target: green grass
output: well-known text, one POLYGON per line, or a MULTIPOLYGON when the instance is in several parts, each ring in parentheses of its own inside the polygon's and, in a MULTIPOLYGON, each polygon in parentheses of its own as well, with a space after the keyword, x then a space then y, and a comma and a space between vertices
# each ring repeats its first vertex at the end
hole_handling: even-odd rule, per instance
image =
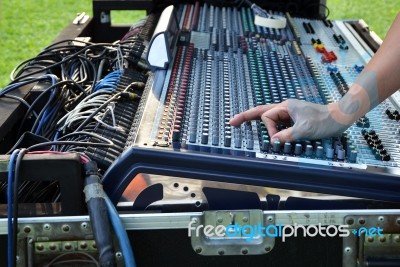
POLYGON ((371 30, 376 32, 383 40, 392 23, 398 12, 400 12, 400 1, 398 0, 327 0, 327 5, 330 10, 330 14, 329 18, 334 19, 357 19, 362 18, 369 26, 371 30))
MULTIPOLYGON (((66 26, 72 21, 77 12, 81 12, 92 13, 91 0, 59 0, 55 1, 49 0, 0 0, 0 89, 9 83, 9 73, 19 62, 35 56, 38 52, 49 44, 61 31, 66 26)), ((358 0, 354 1, 338 0, 327 0, 327 4, 331 12, 330 19, 348 19, 363 18, 377 34, 383 38, 388 30, 390 25, 400 8, 400 0, 358 0)), ((122 13, 115 21, 119 22, 121 18, 125 18, 126 13, 122 13)))

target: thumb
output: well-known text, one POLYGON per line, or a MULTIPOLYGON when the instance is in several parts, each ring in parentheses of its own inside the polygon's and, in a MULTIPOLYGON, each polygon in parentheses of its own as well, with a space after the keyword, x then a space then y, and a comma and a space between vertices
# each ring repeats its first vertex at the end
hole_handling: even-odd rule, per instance
POLYGON ((286 129, 285 129, 275 134, 271 137, 271 143, 273 143, 275 141, 279 140, 281 144, 285 143, 286 142, 292 142, 293 140, 293 136, 292 131, 293 133, 293 127, 291 127, 286 129))

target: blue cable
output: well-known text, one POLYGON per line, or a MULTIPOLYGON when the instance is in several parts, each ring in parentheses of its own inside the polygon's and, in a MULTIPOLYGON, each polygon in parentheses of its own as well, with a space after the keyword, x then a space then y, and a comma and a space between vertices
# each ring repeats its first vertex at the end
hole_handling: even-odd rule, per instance
POLYGON ((102 90, 106 90, 111 91, 115 88, 119 80, 122 73, 119 69, 108 74, 100 81, 96 84, 93 90, 93 92, 95 92, 102 89, 102 90))
POLYGON ((23 81, 11 84, 0 90, 0 96, 2 96, 15 89, 21 86, 38 81, 48 79, 50 78, 52 81, 53 86, 57 81, 57 77, 55 75, 51 74, 47 74, 42 76, 41 77, 28 79, 23 81))
POLYGON ((14 248, 12 245, 13 232, 12 223, 12 213, 13 193, 14 163, 20 150, 19 149, 15 150, 14 150, 10 157, 10 159, 8 169, 8 175, 7 196, 7 211, 8 225, 7 223, 8 231, 7 241, 8 243, 8 265, 9 267, 13 267, 13 262, 14 262, 12 258, 14 248))
MULTIPOLYGON (((50 107, 47 107, 43 114, 37 127, 35 131, 33 132, 36 134, 40 134, 40 131, 43 126, 44 125, 46 124, 49 116, 49 112, 50 113, 50 115, 52 110, 49 111, 50 107)), ((55 96, 55 90, 54 87, 51 91, 51 93, 48 102, 52 101, 55 96)), ((54 75, 47 75, 51 78, 52 82, 52 86, 56 84, 57 80, 52 76, 54 75)))
POLYGON ((75 68, 77 64, 78 63, 73 63, 70 70, 69 74, 69 78, 72 79, 73 74, 75 70, 75 68))
POLYGON ((42 127, 48 123, 48 121, 58 108, 60 106, 60 102, 59 101, 56 105, 50 108, 50 112, 47 108, 45 113, 49 112, 47 113, 49 114, 43 115, 35 132, 36 134, 40 134, 39 133, 42 127))
POLYGON ((108 212, 108 215, 114 230, 117 238, 124 258, 124 262, 126 267, 136 267, 136 264, 131 245, 125 229, 120 218, 118 213, 113 204, 107 195, 105 195, 105 200, 108 212))

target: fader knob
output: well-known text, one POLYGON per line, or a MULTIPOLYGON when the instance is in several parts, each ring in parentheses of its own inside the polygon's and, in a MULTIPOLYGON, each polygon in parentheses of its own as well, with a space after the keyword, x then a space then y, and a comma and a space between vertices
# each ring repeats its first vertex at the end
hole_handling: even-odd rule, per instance
POLYGON ((333 148, 329 147, 326 149, 326 156, 328 159, 332 159, 334 155, 334 151, 333 148))
POLYGON ((355 163, 357 158, 357 152, 356 150, 352 150, 350 153, 349 161, 352 163, 355 163))
POLYGON ((276 153, 279 153, 280 149, 280 141, 275 141, 273 144, 272 151, 276 153))
POLYGON ((224 142, 224 146, 227 147, 231 147, 231 136, 225 136, 224 142))
POLYGON ((345 158, 345 150, 343 149, 339 149, 337 153, 337 159, 340 160, 344 160, 345 158))
POLYGON ((322 158, 323 156, 323 147, 321 146, 317 146, 316 153, 316 158, 322 158))
POLYGON ((208 133, 203 133, 201 139, 201 143, 204 144, 208 144, 208 137, 209 137, 208 133))
POLYGON ((268 140, 264 140, 262 143, 262 145, 261 150, 263 151, 267 151, 269 150, 270 142, 268 140))
POLYGON ((305 154, 307 157, 311 157, 313 153, 313 149, 312 145, 308 144, 310 145, 306 145, 305 154))
POLYGON ((284 145, 284 148, 283 153, 286 154, 290 154, 291 152, 292 147, 291 143, 286 142, 284 145))
POLYGON ((252 139, 248 139, 247 142, 247 149, 252 150, 254 147, 254 140, 252 139))
POLYGON ((295 145, 295 152, 294 150, 295 154, 296 155, 301 155, 302 153, 302 145, 298 143, 295 145))

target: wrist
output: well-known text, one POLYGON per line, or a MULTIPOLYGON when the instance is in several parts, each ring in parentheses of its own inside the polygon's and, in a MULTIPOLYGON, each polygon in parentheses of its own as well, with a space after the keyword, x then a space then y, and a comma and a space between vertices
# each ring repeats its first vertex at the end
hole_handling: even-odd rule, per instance
POLYGON ((363 116, 375 106, 370 102, 370 98, 368 93, 363 87, 356 83, 349 89, 349 90, 342 98, 339 102, 332 103, 328 105, 328 110, 332 118, 337 122, 344 125, 349 126, 363 116))

